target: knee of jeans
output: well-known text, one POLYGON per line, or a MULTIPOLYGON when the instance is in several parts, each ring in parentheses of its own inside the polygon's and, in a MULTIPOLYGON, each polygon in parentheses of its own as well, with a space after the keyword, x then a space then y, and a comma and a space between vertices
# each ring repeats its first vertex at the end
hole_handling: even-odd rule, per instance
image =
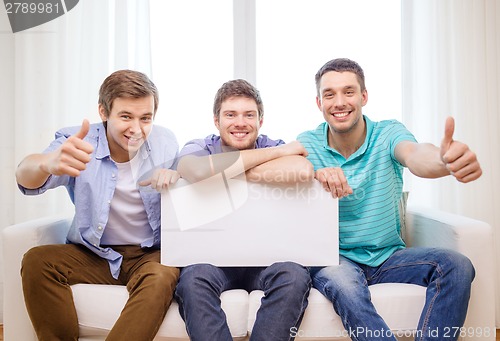
POLYGON ((340 296, 349 297, 356 297, 360 295, 360 293, 365 291, 366 287, 366 280, 359 271, 342 271, 345 270, 342 266, 332 266, 330 267, 326 267, 317 272, 312 276, 313 286, 328 297, 332 298, 340 296))
POLYGON ((462 254, 454 251, 449 251, 448 258, 450 263, 450 267, 457 277, 467 282, 472 282, 475 276, 475 270, 473 265, 469 258, 462 254))
POLYGON ((178 284, 177 283, 176 294, 180 297, 184 297, 185 295, 194 296, 198 293, 206 291, 206 289, 215 286, 216 282, 216 276, 213 275, 219 271, 218 267, 208 264, 196 264, 183 268, 181 271, 178 284))
POLYGON ((281 262, 273 264, 266 269, 266 272, 271 273, 273 278, 278 278, 282 281, 287 283, 296 290, 301 291, 307 291, 311 286, 311 277, 308 270, 303 266, 293 262, 281 262))

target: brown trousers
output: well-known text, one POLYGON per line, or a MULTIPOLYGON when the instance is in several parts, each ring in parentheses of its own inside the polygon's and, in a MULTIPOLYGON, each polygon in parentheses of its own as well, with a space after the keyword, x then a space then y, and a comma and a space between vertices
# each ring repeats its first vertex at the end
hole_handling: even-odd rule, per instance
POLYGON ((115 341, 131 340, 138 341, 153 340, 163 320, 172 300, 174 291, 179 275, 179 269, 160 265, 160 250, 142 249, 138 246, 114 246, 113 249, 124 256, 119 277, 116 281, 111 275, 108 262, 81 245, 62 244, 38 246, 30 250, 24 255, 21 272, 24 296, 28 312, 39 341, 78 340, 79 335, 77 315, 70 286, 77 283, 126 285, 129 293, 129 298, 118 319, 109 334, 106 340, 115 341))

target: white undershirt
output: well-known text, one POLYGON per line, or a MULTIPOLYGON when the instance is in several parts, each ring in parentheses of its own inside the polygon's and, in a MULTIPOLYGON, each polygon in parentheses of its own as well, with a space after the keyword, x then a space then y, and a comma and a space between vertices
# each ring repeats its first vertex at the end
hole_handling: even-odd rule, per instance
POLYGON ((116 188, 110 206, 110 210, 108 220, 101 241, 101 245, 141 245, 142 242, 153 237, 153 232, 150 226, 141 196, 137 188, 137 176, 139 167, 142 160, 138 153, 131 161, 122 163, 116 163, 118 170, 116 188))

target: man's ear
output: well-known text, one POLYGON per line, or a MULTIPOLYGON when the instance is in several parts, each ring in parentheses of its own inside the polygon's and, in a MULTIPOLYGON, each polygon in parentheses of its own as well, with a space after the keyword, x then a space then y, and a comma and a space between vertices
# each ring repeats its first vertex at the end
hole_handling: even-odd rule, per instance
POLYGON ((98 108, 100 117, 102 121, 102 122, 106 122, 108 118, 107 114, 106 116, 106 111, 102 104, 99 104, 98 108))
POLYGON ((320 111, 322 111, 322 107, 321 100, 319 96, 316 96, 316 103, 320 111))
POLYGON ((216 127, 218 131, 220 129, 219 118, 219 117, 214 115, 213 117, 214 123, 214 124, 216 127))
POLYGON ((362 106, 365 106, 367 104, 368 98, 368 93, 366 89, 362 91, 362 106))

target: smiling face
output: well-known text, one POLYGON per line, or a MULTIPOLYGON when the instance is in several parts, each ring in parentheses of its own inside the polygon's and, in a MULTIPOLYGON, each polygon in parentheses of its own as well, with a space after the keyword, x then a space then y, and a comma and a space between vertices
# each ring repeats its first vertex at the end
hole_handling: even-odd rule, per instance
POLYGON ((218 117, 214 115, 214 122, 220 134, 223 146, 228 146, 240 150, 255 148, 255 143, 257 139, 260 128, 264 120, 259 117, 258 107, 254 99, 241 96, 233 96, 222 102, 220 111, 218 117))
POLYGON ((355 74, 347 71, 343 72, 329 71, 322 76, 319 85, 319 94, 317 98, 317 104, 330 128, 330 133, 347 134, 363 134, 364 128, 362 121, 362 107, 367 103, 368 95, 366 89, 361 91, 361 87, 355 74))
POLYGON ((139 98, 130 98, 120 97, 113 100, 111 112, 107 116, 105 110, 100 104, 99 109, 100 116, 103 122, 107 123, 106 134, 111 156, 114 161, 119 163, 126 162, 133 158, 148 136, 151 131, 153 122, 155 105, 153 96, 148 96, 139 98))

